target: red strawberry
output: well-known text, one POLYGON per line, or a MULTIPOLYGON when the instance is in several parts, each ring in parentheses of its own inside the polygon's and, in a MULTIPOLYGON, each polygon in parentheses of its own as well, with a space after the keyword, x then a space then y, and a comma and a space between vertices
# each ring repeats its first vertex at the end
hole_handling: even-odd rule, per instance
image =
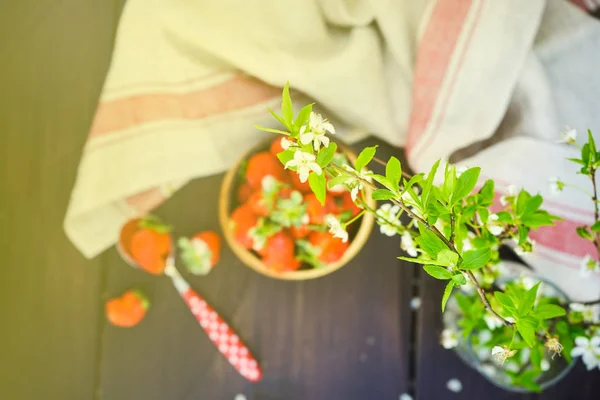
POLYGON ((298 174, 296 171, 288 170, 287 172, 291 182, 293 184, 294 188, 305 194, 311 193, 311 189, 307 180, 305 183, 301 182, 298 174))
POLYGON ((276 157, 279 153, 284 151, 284 150, 281 144, 281 140, 285 138, 282 136, 277 136, 279 137, 275 138, 271 144, 270 148, 270 152, 276 157))
POLYGON ((304 200, 306 204, 307 208, 307 212, 309 216, 310 223, 320 225, 324 224, 325 216, 329 214, 335 214, 337 210, 337 207, 334 200, 331 197, 327 196, 325 200, 325 204, 321 206, 321 204, 314 194, 315 193, 311 193, 304 196, 304 200))
POLYGON ((286 258, 276 257, 264 257, 262 260, 263 264, 268 268, 279 272, 292 271, 298 270, 301 265, 300 261, 293 257, 286 258))
POLYGON ((280 231, 268 239, 263 248, 259 253, 263 256, 263 264, 268 268, 278 271, 286 271, 297 270, 300 266, 301 263, 295 257, 294 251, 295 251, 294 239, 285 231, 280 231))
POLYGON ((235 240, 243 246, 248 249, 252 248, 253 242, 252 238, 248 234, 249 230, 257 225, 258 221, 257 215, 253 212, 251 208, 247 203, 236 208, 232 213, 230 218, 233 225, 232 227, 235 240))
POLYGON ((312 245, 320 250, 320 254, 317 256, 318 260, 326 264, 329 264, 338 261, 344 254, 347 249, 349 244, 348 242, 344 242, 339 238, 334 237, 330 232, 312 232, 309 236, 309 241, 312 245))
POLYGON ((171 240, 169 234, 164 232, 158 232, 150 228, 141 228, 135 232, 131 238, 130 247, 131 255, 141 268, 152 274, 159 275, 163 273, 166 264, 166 260, 171 252, 171 240))
POLYGON ((296 238, 305 238, 310 232, 310 228, 306 225, 302 225, 298 227, 292 226, 290 230, 292 235, 296 238))
POLYGON ((344 192, 339 198, 340 204, 338 208, 338 214, 345 211, 351 211, 353 217, 359 214, 363 210, 357 206, 352 199, 350 192, 344 192))
POLYGON ((276 179, 283 182, 287 179, 286 171, 284 169, 281 163, 274 155, 269 152, 261 152, 252 156, 248 161, 246 172, 246 177, 250 186, 256 189, 260 188, 262 180, 265 176, 270 175, 276 179))
POLYGON ((262 190, 255 190, 249 198, 247 203, 255 214, 259 216, 267 216, 269 215, 273 205, 269 199, 265 198, 264 194, 262 190))
POLYGON ((241 185, 238 188, 237 197, 238 195, 238 201, 242 204, 247 202, 252 193, 252 189, 250 185, 246 182, 241 185))
POLYGON ((206 231, 195 234, 192 239, 198 239, 204 241, 209 249, 211 253, 211 257, 210 262, 212 266, 216 265, 219 261, 220 257, 221 243, 221 238, 216 232, 212 231, 206 231))
POLYGON ((129 290, 120 297, 111 299, 105 304, 105 310, 107 318, 111 324, 121 327, 131 327, 139 323, 143 318, 150 304, 144 294, 136 290, 129 290))

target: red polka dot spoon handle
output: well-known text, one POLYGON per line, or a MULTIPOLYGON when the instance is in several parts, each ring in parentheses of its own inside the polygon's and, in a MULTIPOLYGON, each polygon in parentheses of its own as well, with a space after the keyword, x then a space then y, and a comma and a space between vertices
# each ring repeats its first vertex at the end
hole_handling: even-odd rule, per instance
POLYGON ((164 273, 171 278, 175 287, 188 306, 191 311, 216 347, 238 371, 243 377, 252 382, 260 381, 262 377, 262 372, 256 360, 245 345, 234 331, 229 326, 207 302, 195 292, 179 273, 172 262, 167 262, 167 266, 164 273))

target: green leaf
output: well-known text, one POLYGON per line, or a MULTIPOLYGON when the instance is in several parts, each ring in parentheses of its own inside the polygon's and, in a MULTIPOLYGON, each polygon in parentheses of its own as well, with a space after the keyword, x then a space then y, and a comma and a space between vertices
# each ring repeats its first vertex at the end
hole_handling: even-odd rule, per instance
POLYGON ((414 258, 410 257, 398 256, 398 259, 414 263, 426 265, 438 265, 438 263, 436 260, 432 260, 428 258, 422 257, 414 258))
POLYGON ((541 319, 549 319, 565 315, 566 311, 561 307, 557 305, 551 304, 541 304, 535 308, 535 316, 541 319))
POLYGON ((581 153, 581 158, 585 166, 589 166, 590 164, 590 147, 588 143, 585 143, 582 148, 581 153))
POLYGON ((532 213, 538 210, 541 205, 543 201, 543 200, 542 196, 538 194, 529 198, 526 203, 525 206, 524 214, 527 214, 532 213))
POLYGON ((482 169, 478 167, 474 167, 469 169, 461 174, 458 178, 454 192, 452 196, 452 203, 456 204, 465 197, 469 195, 475 187, 477 183, 481 170, 482 169))
POLYGON ((350 178, 348 176, 344 175, 342 175, 332 178, 330 178, 328 182, 328 187, 331 188, 332 188, 338 185, 342 185, 346 183, 347 183, 350 178))
POLYGON ((375 200, 389 200, 395 198, 396 196, 394 193, 387 189, 376 189, 372 194, 372 199, 375 200))
POLYGON ((518 216, 522 216, 525 212, 525 208, 527 203, 528 202, 530 197, 531 197, 529 193, 522 189, 519 193, 517 199, 517 214, 518 216))
POLYGON ((581 159, 573 158, 567 158, 567 160, 571 161, 580 165, 586 166, 586 165, 581 159))
POLYGON ((543 211, 538 211, 531 214, 526 214, 521 217, 521 220, 523 224, 531 228, 536 229, 543 226, 550 226, 554 225, 553 219, 551 217, 547 212, 543 211))
POLYGON ((537 294, 538 289, 541 283, 539 282, 530 289, 525 292, 523 298, 518 307, 518 312, 520 316, 526 316, 533 307, 537 294))
POLYGON ((533 347, 536 343, 535 330, 537 324, 533 324, 530 320, 524 319, 519 319, 516 323, 517 330, 529 347, 533 347))
POLYGON ((588 140, 589 146, 590 160, 590 164, 593 164, 596 160, 596 154, 597 152, 595 143, 591 130, 588 129, 588 140))
POLYGON ((452 292, 454 285, 455 284, 451 281, 446 285, 442 299, 441 307, 441 311, 444 312, 448 300, 452 292))
POLYGON ((314 103, 312 103, 303 107, 300 111, 295 121, 294 122, 294 130, 297 131, 305 124, 308 123, 310 115, 311 114, 314 103))
POLYGON ((455 266, 458 260, 458 255, 454 252, 446 248, 446 249, 441 250, 437 255, 437 265, 440 265, 448 267, 449 266, 455 266))
POLYGON ((269 111, 273 117, 285 127, 288 128, 288 127, 284 119, 273 111, 272 109, 268 108, 269 111))
POLYGON ((526 242, 529 232, 529 228, 526 227, 522 225, 519 225, 518 228, 518 234, 519 236, 518 245, 522 245, 526 242))
POLYGON ((456 179, 456 166, 446 163, 445 179, 441 187, 441 191, 442 197, 447 204, 450 200, 451 196, 455 189, 457 177, 456 179))
POLYGON ((432 187, 436 172, 440 162, 440 160, 437 160, 432 167, 429 173, 425 182, 421 196, 423 208, 427 208, 432 187))
POLYGON ((418 173, 420 174, 413 175, 407 183, 405 180, 403 191, 402 189, 402 193, 406 192, 407 190, 413 186, 413 185, 418 184, 423 181, 423 175, 422 173, 418 173))
POLYGON ((421 235, 415 239, 418 245, 433 259, 437 259, 437 254, 443 250, 448 248, 445 244, 437 235, 425 228, 420 225, 419 224, 419 228, 421 235))
POLYGON ((288 135, 289 132, 284 131, 276 129, 269 128, 258 125, 254 125, 254 128, 264 131, 274 133, 288 135))
POLYGON ((466 280, 465 276, 461 273, 455 273, 452 277, 452 279, 455 284, 455 286, 460 286, 466 284, 466 280))
POLYGON ((530 359, 535 368, 541 369, 541 363, 543 351, 543 347, 542 349, 539 345, 532 348, 530 354, 530 359))
POLYGON ((531 369, 533 370, 528 370, 522 373, 518 378, 518 385, 522 386, 534 392, 538 393, 542 391, 541 387, 537 384, 535 380, 539 375, 540 371, 536 369, 531 369))
POLYGON ((473 270, 481 268, 486 265, 489 261, 491 256, 491 251, 488 247, 484 249, 480 249, 467 251, 463 255, 463 261, 461 265, 460 264, 460 269, 465 270, 473 270))
POLYGON ((318 174, 311 172, 308 178, 309 185, 312 191, 323 206, 325 202, 326 192, 326 179, 324 173, 318 174))
POLYGON ((597 221, 591 226, 591 230, 594 232, 600 232, 600 221, 597 221))
POLYGON ((512 223, 513 221, 511 214, 505 211, 501 211, 495 214, 498 216, 498 222, 512 223))
POLYGON ((452 273, 445 268, 443 267, 432 265, 425 265, 423 268, 428 274, 437 279, 443 280, 447 280, 452 279, 452 273))
POLYGON ((368 165, 368 163, 372 160, 376 153, 376 150, 377 146, 373 146, 371 147, 367 147, 362 150, 358 156, 355 165, 355 169, 360 173, 363 168, 368 165))
POLYGON ((483 186, 480 190, 479 193, 481 197, 483 202, 487 204, 492 202, 494 197, 494 181, 492 180, 486 180, 486 181, 483 186))
POLYGON ((506 311, 514 316, 516 313, 516 307, 513 301, 510 297, 503 293, 498 291, 497 290, 494 294, 495 298, 506 311))
MULTIPOLYGON (((593 240, 593 236, 589 231, 587 226, 579 226, 581 227, 577 227, 576 230, 577 234, 582 238, 588 240, 593 240)), ((600 221, 598 221, 594 224, 596 224, 600 221)))
POLYGON ((328 146, 321 149, 318 154, 316 160, 317 164, 322 168, 324 168, 330 163, 334 156, 336 152, 337 148, 337 144, 331 141, 328 146))
POLYGON ((394 191, 397 192, 399 191, 399 182, 402 176, 401 162, 395 157, 391 156, 386 165, 386 177, 391 184, 394 191))
POLYGON ((378 174, 373 173, 371 176, 374 180, 384 186, 390 190, 394 190, 393 185, 385 176, 378 174))
POLYGON ((277 154, 277 156, 280 161, 284 166, 290 161, 294 158, 295 150, 293 149, 288 149, 286 150, 281 152, 277 154))
POLYGON ((289 82, 287 82, 283 88, 282 97, 281 113, 284 121, 285 121, 285 125, 289 130, 293 125, 293 111, 291 98, 289 92, 289 82))

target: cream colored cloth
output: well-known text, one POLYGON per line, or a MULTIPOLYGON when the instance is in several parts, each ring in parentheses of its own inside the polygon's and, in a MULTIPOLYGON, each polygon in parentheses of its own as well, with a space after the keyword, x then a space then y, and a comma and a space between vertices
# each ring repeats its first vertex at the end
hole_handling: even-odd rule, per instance
MULTIPOLYGON (((342 139, 353 142, 371 133, 392 144, 405 147, 413 170, 426 171, 436 158, 466 158, 461 163, 481 165, 486 176, 501 179, 500 191, 510 182, 547 195, 546 177, 555 174, 577 181, 572 168, 562 161, 570 150, 554 143, 563 124, 600 129, 600 121, 591 97, 600 81, 597 72, 599 53, 599 23, 565 0, 278 0, 128 0, 119 26, 113 60, 85 150, 64 225, 71 240, 87 257, 93 257, 115 242, 119 227, 126 219, 149 211, 191 179, 223 171, 264 134, 253 129, 253 124, 274 125, 266 107, 278 107, 281 86, 290 81, 298 104, 316 100, 322 112, 332 119, 342 139)), ((586 280, 577 279, 576 263, 588 249, 564 225, 537 236, 541 252, 528 259, 536 268, 554 278, 569 276, 567 287, 573 294, 594 297, 600 292, 598 275, 586 280)), ((557 199, 551 211, 579 222, 589 221, 589 204, 577 194, 569 194, 557 199)))

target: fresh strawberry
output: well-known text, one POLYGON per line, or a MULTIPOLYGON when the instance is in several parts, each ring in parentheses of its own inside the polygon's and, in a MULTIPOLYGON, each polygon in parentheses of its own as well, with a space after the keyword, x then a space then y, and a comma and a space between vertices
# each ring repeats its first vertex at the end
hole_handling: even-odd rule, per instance
POLYGON ((249 198, 247 203, 255 214, 259 216, 268 216, 271 211, 273 204, 272 203, 274 199, 270 199, 265 196, 265 193, 261 190, 255 190, 249 198))
POLYGON ((247 203, 236 208, 232 213, 230 218, 231 218, 232 227, 235 240, 244 247, 248 249, 252 248, 253 244, 253 239, 248 234, 249 230, 256 226, 258 222, 258 216, 253 212, 251 208, 247 203))
POLYGON ((263 265, 268 268, 279 272, 294 271, 299 269, 301 265, 301 262, 292 256, 287 258, 267 256, 262 259, 263 265))
POLYGON ((131 327, 136 325, 143 319, 150 304, 145 295, 137 290, 129 290, 120 297, 111 299, 105 303, 105 310, 108 321, 115 326, 124 327, 131 327))
POLYGON ((271 144, 270 148, 270 152, 276 157, 279 153, 284 151, 284 150, 281 144, 281 140, 285 138, 282 136, 277 136, 279 137, 275 138, 271 144))
POLYGON ((293 184, 294 188, 305 194, 311 193, 311 189, 307 180, 305 183, 301 182, 298 174, 296 171, 288 170, 287 172, 291 182, 293 184))
POLYGON ((190 239, 181 237, 178 241, 178 245, 180 249, 180 254, 186 268, 192 273, 196 275, 205 275, 209 273, 212 268, 217 264, 220 258, 221 238, 216 232, 210 231, 204 231, 195 235, 190 239))
POLYGON ((334 237, 330 232, 312 232, 308 239, 312 246, 319 249, 318 260, 326 264, 329 264, 338 261, 344 254, 347 249, 349 244, 348 242, 344 242, 339 238, 334 237))
POLYGON ((291 233, 294 237, 298 239, 305 238, 310 232, 310 228, 306 225, 301 225, 297 227, 293 225, 290 229, 291 233))
POLYGON ((294 253, 294 241, 288 232, 284 231, 280 231, 268 238, 264 246, 259 252, 260 256, 275 258, 279 256, 285 258, 293 257, 294 253))
POLYGON ((252 156, 248 161, 246 172, 246 178, 251 187, 257 189, 261 187, 262 180, 265 176, 270 175, 281 182, 286 181, 287 175, 280 161, 274 155, 269 152, 261 152, 252 156))
POLYGON ((338 214, 346 211, 350 211, 352 217, 357 215, 363 210, 357 206, 352 199, 350 192, 346 192, 337 198, 339 199, 338 214))
POLYGON ((337 210, 337 207, 334 200, 329 196, 326 197, 325 204, 321 206, 321 204, 314 194, 315 193, 311 193, 304 196, 304 200, 306 204, 306 211, 309 215, 310 223, 320 225, 324 224, 325 216, 329 214, 335 214, 337 210))
POLYGON ((251 186, 246 182, 244 183, 238 187, 237 198, 238 196, 238 201, 242 204, 247 202, 253 191, 251 186))
POLYGON ((159 275, 163 273, 166 264, 166 260, 171 252, 171 239, 167 228, 161 225, 157 225, 155 222, 147 223, 148 220, 142 220, 139 224, 140 228, 132 235, 130 243, 130 250, 132 258, 136 261, 141 268, 152 274, 159 275))

